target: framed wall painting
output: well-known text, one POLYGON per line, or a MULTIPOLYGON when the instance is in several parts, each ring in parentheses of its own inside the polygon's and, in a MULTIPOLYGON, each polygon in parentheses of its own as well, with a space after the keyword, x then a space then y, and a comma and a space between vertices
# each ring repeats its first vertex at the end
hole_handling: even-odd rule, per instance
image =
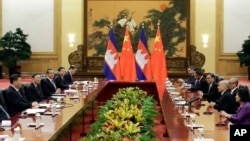
POLYGON ((125 30, 126 26, 129 26, 133 50, 136 52, 142 26, 143 24, 149 49, 151 51, 153 46, 157 28, 158 27, 157 23, 160 23, 159 27, 162 35, 164 48, 169 64, 173 64, 177 68, 184 67, 188 64, 189 44, 189 8, 190 0, 84 0, 84 37, 83 60, 83 70, 89 71, 90 70, 100 70, 103 64, 103 59, 106 49, 107 42, 109 37, 109 31, 111 27, 113 28, 115 35, 117 47, 119 52, 121 51, 125 30), (171 63, 172 58, 177 61, 171 63))

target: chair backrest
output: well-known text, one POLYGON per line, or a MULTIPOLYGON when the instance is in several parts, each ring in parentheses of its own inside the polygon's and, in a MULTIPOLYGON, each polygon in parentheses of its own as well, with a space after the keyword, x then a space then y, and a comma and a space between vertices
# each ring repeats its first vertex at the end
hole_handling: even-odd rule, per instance
POLYGON ((6 105, 5 101, 6 89, 1 89, 0 92, 0 105, 6 110, 4 111, 8 111, 7 105, 6 105))
POLYGON ((27 95, 29 84, 30 83, 28 83, 24 82, 26 83, 22 83, 22 85, 20 89, 20 91, 22 95, 25 100, 28 100, 27 95))

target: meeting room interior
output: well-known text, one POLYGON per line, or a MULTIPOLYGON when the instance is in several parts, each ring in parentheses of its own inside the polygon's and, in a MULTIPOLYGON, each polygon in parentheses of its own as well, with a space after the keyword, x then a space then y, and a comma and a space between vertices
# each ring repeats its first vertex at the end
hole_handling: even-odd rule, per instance
POLYGON ((225 141, 236 139, 245 140, 232 133, 245 124, 249 130, 247 137, 250 137, 250 112, 244 112, 244 118, 239 116, 244 109, 250 111, 250 31, 249 0, 87 0, 0 0, 0 113, 0 140, 9 141, 130 141, 225 141))

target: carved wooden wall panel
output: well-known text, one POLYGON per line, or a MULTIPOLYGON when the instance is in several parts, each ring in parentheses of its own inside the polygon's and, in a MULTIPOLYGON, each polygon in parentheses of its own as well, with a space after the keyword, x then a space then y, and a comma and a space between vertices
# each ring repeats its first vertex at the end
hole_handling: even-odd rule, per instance
MULTIPOLYGON (((96 76, 104 79, 104 76, 102 71, 103 67, 104 59, 103 57, 87 57, 82 54, 82 48, 84 47, 83 45, 79 45, 76 51, 72 52, 69 56, 68 58, 71 65, 73 64, 76 65, 78 70, 76 74, 75 73, 75 78, 80 78, 91 79, 96 76)), ((166 60, 169 78, 170 77, 174 78, 179 77, 186 77, 186 69, 188 65, 192 65, 193 66, 202 68, 205 62, 205 56, 201 53, 196 51, 196 47, 193 45, 190 46, 190 56, 186 58, 182 57, 167 58, 167 62, 166 60)))

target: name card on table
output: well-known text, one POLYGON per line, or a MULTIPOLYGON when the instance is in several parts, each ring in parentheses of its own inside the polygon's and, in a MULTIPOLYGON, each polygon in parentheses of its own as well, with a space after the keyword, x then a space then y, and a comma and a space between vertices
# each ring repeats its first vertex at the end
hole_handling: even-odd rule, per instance
POLYGON ((43 113, 47 110, 45 109, 27 109, 25 112, 29 115, 35 115, 37 113, 43 113))

